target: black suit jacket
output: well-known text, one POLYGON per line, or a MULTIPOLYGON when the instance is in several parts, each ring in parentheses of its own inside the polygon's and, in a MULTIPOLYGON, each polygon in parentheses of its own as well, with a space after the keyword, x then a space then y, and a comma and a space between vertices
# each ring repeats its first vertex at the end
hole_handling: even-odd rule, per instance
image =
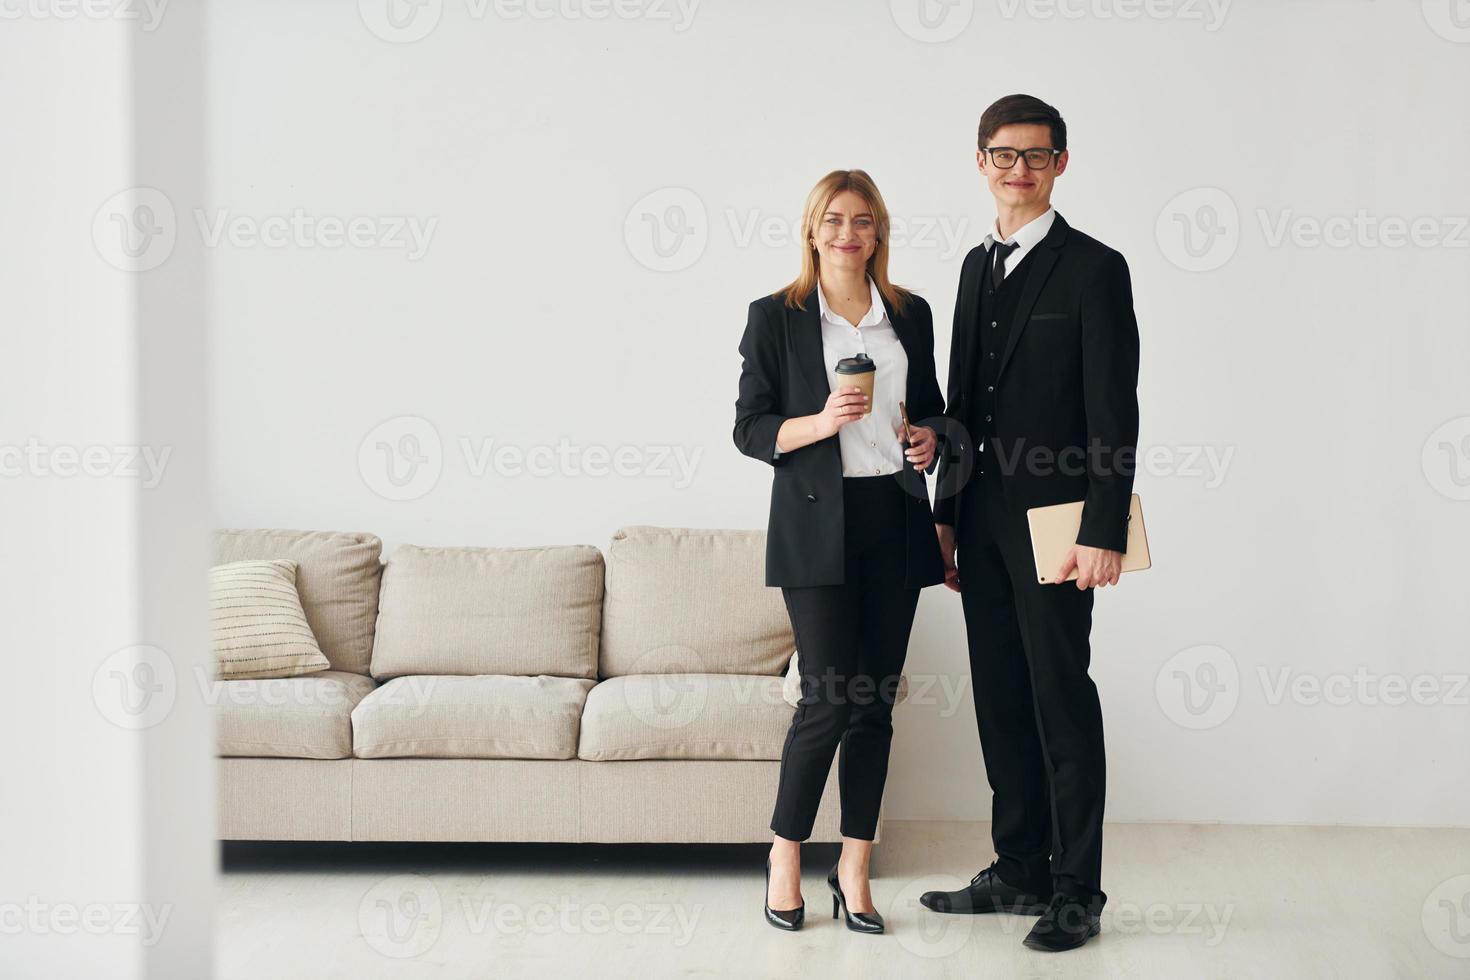
MULTIPOLYGON (((776 456, 776 435, 786 418, 820 413, 831 393, 824 362, 818 297, 815 286, 805 299, 802 311, 786 307, 783 296, 766 296, 750 304, 747 324, 739 349, 743 359, 733 436, 739 451, 774 467, 766 550, 766 585, 795 587, 842 584, 845 578, 844 509, 842 464, 838 439, 834 436, 776 456)), ((915 295, 901 316, 884 300, 890 321, 908 359, 905 405, 913 425, 940 415, 944 408, 934 363, 932 314, 926 301, 915 295)), ((943 581, 943 569, 924 475, 907 466, 893 477, 906 488, 907 585, 916 589, 943 581)))
MULTIPOLYGON (((1001 454, 986 448, 987 465, 999 465, 1005 498, 1019 512, 1032 507, 1081 500, 1085 501, 1077 544, 1125 551, 1139 417, 1136 389, 1139 360, 1139 340, 1128 268, 1122 254, 1070 227, 1058 212, 1046 237, 1022 261, 1031 265, 999 364, 994 424, 1001 454)), ((974 394, 980 288, 988 271, 987 250, 977 245, 964 260, 954 318, 946 416, 961 427, 969 423, 974 394)), ((941 460, 936 522, 958 526, 961 497, 974 489, 975 475, 966 487, 961 479, 975 449, 968 438, 951 439, 941 460)))

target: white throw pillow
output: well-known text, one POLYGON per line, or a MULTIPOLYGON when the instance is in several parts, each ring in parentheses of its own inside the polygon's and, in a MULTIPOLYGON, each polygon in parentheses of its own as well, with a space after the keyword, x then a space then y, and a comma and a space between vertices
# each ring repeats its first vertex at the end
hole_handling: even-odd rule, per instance
MULTIPOLYGON (((801 697, 801 691, 799 667, 799 651, 793 653, 783 682, 782 693, 783 700, 794 707, 798 705, 801 697)), ((908 680, 905 674, 900 674, 897 689, 895 695, 895 705, 902 703, 908 698, 908 680)))
POLYGON ((331 668, 307 622, 296 587, 297 562, 288 560, 239 561, 213 567, 210 573, 211 634, 220 679, 254 679, 292 677, 331 668))

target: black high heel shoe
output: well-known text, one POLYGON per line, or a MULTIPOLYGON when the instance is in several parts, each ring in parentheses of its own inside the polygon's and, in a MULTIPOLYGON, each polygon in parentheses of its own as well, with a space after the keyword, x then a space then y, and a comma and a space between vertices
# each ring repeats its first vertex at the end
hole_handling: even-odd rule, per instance
MULTIPOLYGON (((804 902, 794 910, 771 910, 767 898, 763 903, 765 920, 772 926, 787 931, 797 931, 804 925, 805 910, 804 902)), ((770 874, 771 868, 769 858, 766 862, 766 891, 768 896, 770 874)))
POLYGON ((883 916, 875 911, 871 913, 849 912, 839 881, 837 865, 834 865, 826 880, 833 895, 833 919, 837 918, 840 907, 848 930, 866 934, 882 934, 885 930, 883 916))

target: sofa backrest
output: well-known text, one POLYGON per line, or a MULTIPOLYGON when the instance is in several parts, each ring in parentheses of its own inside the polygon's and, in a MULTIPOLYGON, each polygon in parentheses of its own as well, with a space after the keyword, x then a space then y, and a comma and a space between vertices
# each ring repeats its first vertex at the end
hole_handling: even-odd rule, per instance
POLYGON ((603 557, 596 547, 583 545, 518 548, 432 547, 405 545, 395 549, 384 568, 371 670, 377 680, 412 674, 475 675, 479 674, 548 675, 595 679, 603 598, 603 557))
POLYGON ((212 565, 248 560, 289 559, 298 563, 296 583, 305 615, 322 651, 334 670, 368 675, 378 608, 382 542, 377 536, 364 533, 270 529, 223 529, 214 531, 212 565))
POLYGON ((605 677, 644 673, 712 673, 779 674, 785 670, 796 645, 780 590, 764 586, 765 531, 711 530, 631 526, 615 533, 608 549, 600 673, 605 677))

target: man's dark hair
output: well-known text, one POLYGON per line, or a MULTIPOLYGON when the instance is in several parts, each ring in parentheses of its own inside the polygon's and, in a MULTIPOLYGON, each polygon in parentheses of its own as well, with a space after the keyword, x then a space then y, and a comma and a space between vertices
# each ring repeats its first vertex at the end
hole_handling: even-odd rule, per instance
POLYGON ((992 104, 983 112, 978 129, 978 147, 983 149, 994 132, 1007 125, 1020 124, 1041 124, 1049 126, 1053 149, 1067 150, 1066 125, 1060 113, 1052 106, 1033 96, 1022 94, 1014 94, 1003 97, 992 104))

